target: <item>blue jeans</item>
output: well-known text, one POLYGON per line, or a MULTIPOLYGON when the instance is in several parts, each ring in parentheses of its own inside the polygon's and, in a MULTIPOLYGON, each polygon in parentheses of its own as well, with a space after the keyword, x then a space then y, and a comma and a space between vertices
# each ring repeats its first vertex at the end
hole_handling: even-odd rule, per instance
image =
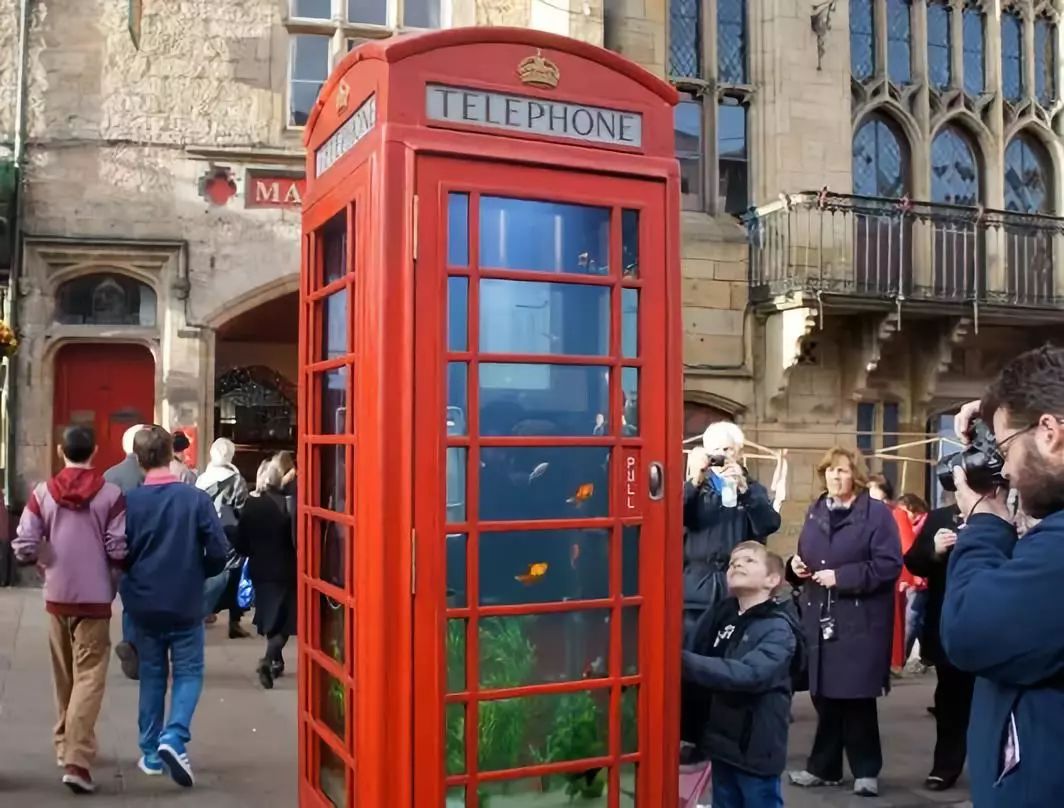
MULTIPOLYGON (((925 620, 926 606, 928 595, 927 590, 916 590, 910 587, 906 592, 905 631, 905 661, 909 659, 916 641, 922 633, 925 620)), ((921 657, 924 652, 921 648, 921 657)))
POLYGON ((191 721, 202 690, 204 667, 204 625, 200 622, 193 627, 160 631, 136 625, 140 666, 139 715, 139 745, 144 756, 155 757, 161 741, 179 741, 184 745, 191 740, 191 721), (169 720, 164 719, 168 678, 172 672, 173 683, 169 720))
POLYGON ((136 632, 134 623, 132 617, 125 611, 123 611, 122 620, 122 641, 129 643, 136 647, 136 632))
POLYGON ((217 607, 225 591, 229 581, 230 575, 230 570, 224 570, 223 572, 206 580, 204 586, 204 598, 203 603, 204 615, 207 616, 214 614, 218 611, 217 607))
POLYGON ((722 762, 712 761, 712 808, 784 808, 780 777, 766 777, 749 774, 722 762))

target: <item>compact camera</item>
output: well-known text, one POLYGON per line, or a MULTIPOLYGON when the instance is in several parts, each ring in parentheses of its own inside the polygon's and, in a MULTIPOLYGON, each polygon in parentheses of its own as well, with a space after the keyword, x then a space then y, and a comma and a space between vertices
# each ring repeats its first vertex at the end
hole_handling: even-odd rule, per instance
POLYGON ((821 639, 826 642, 837 640, 837 628, 836 621, 833 615, 828 615, 821 618, 819 622, 820 626, 821 639))
POLYGON ((709 455, 708 462, 708 467, 713 468, 722 468, 727 462, 727 457, 722 454, 709 455))
POLYGON ((953 475, 954 468, 959 467, 964 469, 968 483, 972 490, 982 494, 989 493, 998 488, 1007 487, 1007 482, 1002 475, 1004 460, 998 449, 997 441, 989 428, 981 419, 974 419, 966 436, 969 442, 964 449, 942 458, 939 462, 936 471, 938 479, 943 489, 952 492, 956 491, 953 475))

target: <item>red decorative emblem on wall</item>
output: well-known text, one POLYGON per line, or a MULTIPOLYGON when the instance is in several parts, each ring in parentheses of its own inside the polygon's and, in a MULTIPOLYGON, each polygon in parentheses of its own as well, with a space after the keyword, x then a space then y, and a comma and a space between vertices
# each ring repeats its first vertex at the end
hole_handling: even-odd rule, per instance
POLYGON ((224 206, 237 192, 237 186, 229 167, 215 167, 208 171, 199 181, 199 194, 214 206, 224 206))

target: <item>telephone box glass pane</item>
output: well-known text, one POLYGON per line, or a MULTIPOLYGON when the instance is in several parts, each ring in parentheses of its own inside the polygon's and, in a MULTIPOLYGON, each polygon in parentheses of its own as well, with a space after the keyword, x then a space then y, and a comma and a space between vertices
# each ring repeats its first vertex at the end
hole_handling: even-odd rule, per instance
POLYGON ((467 687, 466 667, 467 629, 467 621, 463 619, 452 619, 448 621, 447 646, 447 693, 459 693, 465 691, 467 687))
MULTIPOLYGON (((466 706, 462 704, 447 704, 446 709, 446 775, 458 775, 465 772, 465 743, 466 739, 465 722, 466 706)), ((464 792, 458 796, 464 806, 464 792)), ((448 805, 452 804, 449 797, 448 805)))
POLYGON ((624 358, 636 358, 638 354, 639 294, 638 290, 626 288, 622 290, 622 354, 624 358))
POLYGON ((346 211, 342 211, 327 222, 322 230, 321 244, 323 271, 323 285, 327 285, 344 277, 347 272, 347 234, 346 211))
POLYGON ((316 695, 316 703, 315 716, 342 741, 346 738, 347 694, 345 687, 334 677, 321 667, 313 665, 316 673, 314 684, 316 695))
POLYGON ((469 195, 462 193, 450 193, 448 199, 448 265, 455 267, 467 267, 469 259, 469 195))
POLYGON ((468 363, 448 363, 448 394, 446 420, 447 434, 450 436, 465 435, 467 430, 468 394, 468 363))
POLYGON ((622 676, 635 675, 639 673, 639 607, 630 607, 622 609, 622 676))
POLYGON ((320 622, 319 650, 340 664, 344 664, 346 651, 346 619, 344 605, 321 593, 316 593, 316 598, 318 602, 320 622))
POLYGON ((493 606, 604 599, 609 597, 609 531, 604 529, 491 532, 482 533, 479 542, 479 598, 481 606, 493 606))
POLYGON ((583 519, 607 516, 609 503, 607 486, 610 451, 603 447, 482 447, 478 518, 488 521, 564 519, 583 519))
POLYGON ((538 684, 601 678, 607 675, 610 640, 610 611, 606 609, 569 612, 481 618, 479 631, 480 681, 482 689, 512 688, 538 684))
MULTIPOLYGON (((494 731, 481 733, 478 760, 482 772, 536 765, 544 762, 557 763, 604 756, 608 753, 609 690, 599 691, 585 691, 576 693, 543 695, 488 701, 479 703, 479 725, 495 727, 494 731), (571 732, 574 725, 580 725, 580 734, 571 732), (540 759, 546 754, 548 761, 540 759)), ((491 806, 503 803, 492 796, 491 806)), ((563 782, 567 776, 559 775, 563 782)))
POLYGON ((446 518, 449 523, 460 523, 465 521, 466 515, 466 499, 467 449, 459 447, 449 447, 446 451, 446 480, 447 502, 446 507, 447 513, 446 518))
POLYGON ((322 359, 333 359, 348 353, 348 292, 346 288, 325 298, 321 305, 322 329, 322 359))
POLYGON ((626 754, 638 752, 638 698, 639 690, 636 686, 622 687, 621 704, 621 728, 622 754, 626 754))
POLYGON ((449 277, 448 282, 448 350, 456 352, 466 351, 468 347, 468 294, 469 280, 464 277, 449 277))
POLYGON ((322 738, 317 738, 319 765, 319 787, 323 793, 336 808, 344 808, 348 807, 346 780, 347 768, 343 761, 334 753, 331 747, 322 738))
POLYGON ((639 212, 634 210, 624 210, 622 216, 622 274, 626 277, 636 277, 639 273, 639 212))
POLYGON ((447 608, 464 608, 467 604, 467 538, 465 534, 451 533, 446 536, 446 564, 447 608))
POLYGON ((318 458, 319 478, 318 496, 315 504, 319 507, 339 513, 347 513, 346 488, 347 476, 346 447, 342 445, 323 445, 313 447, 318 458))
POLYGON ((346 525, 315 518, 315 533, 319 537, 318 560, 318 568, 315 572, 318 579, 342 589, 345 585, 346 575, 346 564, 349 530, 346 525))
POLYGON ((344 434, 346 430, 347 394, 348 382, 348 367, 342 367, 327 371, 320 375, 322 410, 322 418, 320 434, 344 434))
POLYGON ((600 436, 608 433, 609 399, 609 368, 605 366, 499 363, 484 363, 479 366, 480 435, 485 436, 600 436))
POLYGON ((636 797, 637 793, 638 773, 636 764, 626 764, 620 767, 620 808, 637 808, 636 797))
POLYGON ((605 275, 609 273, 609 248, 610 210, 606 208, 496 197, 481 197, 480 202, 480 265, 486 268, 523 270, 590 275, 605 275))
POLYGON ((624 367, 621 372, 622 406, 623 420, 624 418, 623 432, 624 436, 635 436, 639 434, 639 412, 638 408, 639 396, 639 372, 638 368, 624 367))
MULTIPOLYGON (((570 772, 545 776, 493 782, 483 784, 477 789, 482 795, 479 805, 491 808, 606 808, 609 804, 608 790, 609 770, 604 767, 584 772, 570 772)), ((625 805, 623 794, 621 805, 625 805)), ((450 803, 445 808, 452 808, 450 803)), ((455 805, 466 805, 462 802, 455 805)))
POLYGON ((622 595, 626 597, 640 595, 639 574, 639 549, 641 528, 637 525, 623 527, 622 538, 622 595))
POLYGON ((480 281, 479 350, 483 353, 602 356, 607 355, 609 350, 610 316, 608 287, 565 283, 510 281, 495 279, 484 279, 480 281))

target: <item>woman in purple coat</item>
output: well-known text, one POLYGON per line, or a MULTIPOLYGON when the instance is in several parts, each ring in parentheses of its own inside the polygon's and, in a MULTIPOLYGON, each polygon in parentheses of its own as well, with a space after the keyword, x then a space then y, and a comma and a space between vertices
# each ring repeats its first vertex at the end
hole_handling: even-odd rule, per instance
POLYGON ((802 586, 800 600, 803 629, 809 652, 809 686, 819 722, 806 770, 789 774, 792 784, 805 787, 841 784, 844 751, 855 779, 854 792, 861 796, 876 796, 882 760, 876 700, 888 690, 894 608, 893 591, 902 567, 900 541, 893 516, 887 506, 867 495, 867 474, 860 454, 837 446, 827 453, 817 468, 827 491, 810 508, 798 542, 798 552, 788 563, 788 578, 802 586))

